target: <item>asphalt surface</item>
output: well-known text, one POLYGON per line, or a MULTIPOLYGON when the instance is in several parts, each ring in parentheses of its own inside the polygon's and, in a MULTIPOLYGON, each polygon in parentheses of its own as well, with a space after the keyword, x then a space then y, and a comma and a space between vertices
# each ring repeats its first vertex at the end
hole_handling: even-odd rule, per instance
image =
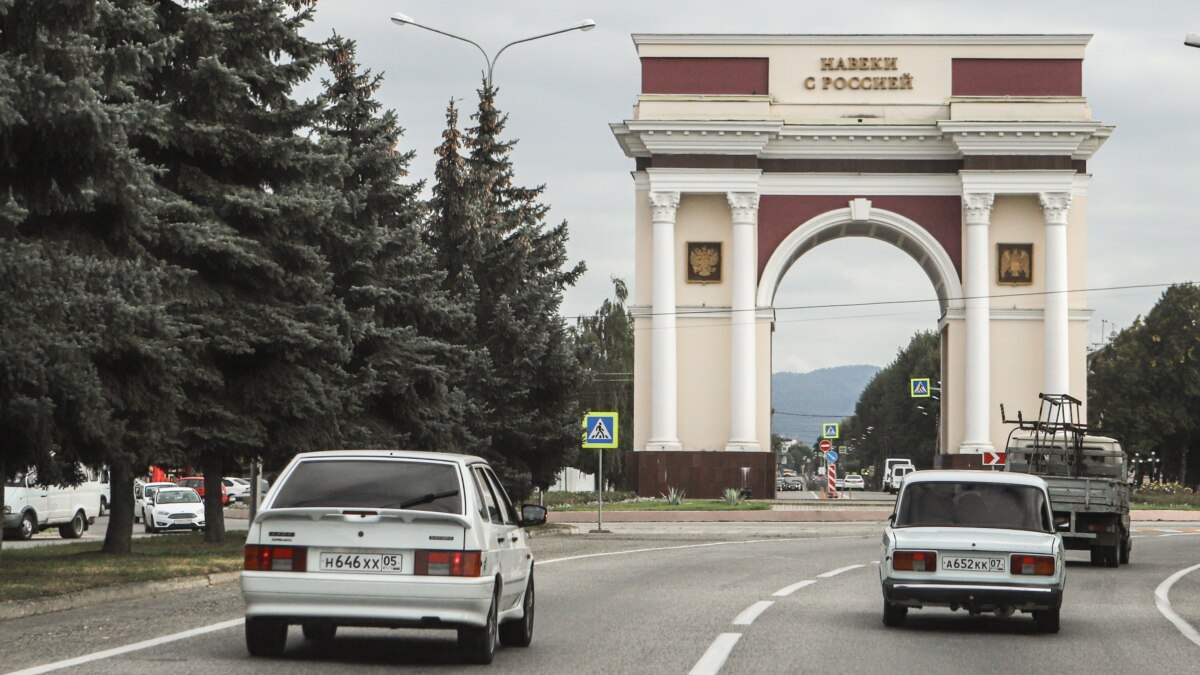
MULTIPOLYGON (((1091 568, 1080 553, 1072 552, 1060 634, 1036 634, 1029 616, 977 617, 936 609, 911 611, 907 628, 890 630, 882 625, 877 565, 881 525, 852 523, 690 523, 677 525, 615 524, 611 535, 557 535, 536 537, 538 602, 534 641, 528 649, 500 648, 491 671, 528 673, 845 672, 1195 672, 1200 650, 1156 608, 1155 591, 1173 573, 1200 563, 1200 534, 1139 527, 1131 565, 1117 569, 1091 568)), ((63 669, 74 673, 292 673, 456 672, 460 670, 453 631, 347 629, 331 644, 306 643, 297 627, 290 629, 287 653, 279 660, 250 659, 244 647, 241 598, 235 583, 192 594, 159 597, 0 622, 4 641, 0 672, 16 671, 217 624, 216 630, 63 669)), ((1171 608, 1193 627, 1200 627, 1200 574, 1200 569, 1177 580, 1169 595, 1171 608)))

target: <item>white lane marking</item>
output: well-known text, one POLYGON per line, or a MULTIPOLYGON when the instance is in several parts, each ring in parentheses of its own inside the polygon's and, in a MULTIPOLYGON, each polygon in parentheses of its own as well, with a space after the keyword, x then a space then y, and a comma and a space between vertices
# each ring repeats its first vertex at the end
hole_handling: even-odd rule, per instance
POLYGON ((638 553, 707 547, 737 545, 778 542, 793 541, 822 541, 840 539, 851 539, 862 538, 862 535, 846 535, 848 536, 820 537, 774 538, 770 539, 716 542, 686 545, 637 549, 578 555, 535 562, 539 567, 556 563, 600 557, 638 553))
POLYGON ((861 564, 856 564, 837 569, 818 575, 818 578, 829 578, 854 569, 865 567, 861 564))
POLYGON ((805 580, 787 586, 773 593, 773 597, 787 597, 797 590, 816 583, 816 580, 805 580))
POLYGON ((181 640, 238 626, 244 624, 244 618, 239 618, 144 641, 65 660, 9 673, 8 675, 36 675, 100 660, 181 640))
POLYGON ((877 565, 881 563, 880 562, 879 560, 873 560, 875 561, 871 561, 867 564, 877 565))
POLYGON ((724 664, 733 648, 741 637, 741 633, 721 633, 713 642, 705 653, 689 673, 689 675, 716 675, 724 664))
POLYGON ((1178 614, 1174 610, 1169 600, 1168 595, 1171 588, 1180 578, 1200 568, 1200 563, 1179 571, 1170 576, 1157 587, 1154 594, 1157 607, 1162 614, 1189 640, 1200 647, 1200 633, 1178 614))
POLYGON ((810 494, 812 499, 816 500, 818 497, 815 491, 809 491, 809 495, 810 494))
POLYGON ((1190 536, 1195 536, 1200 533, 1184 532, 1173 532, 1175 533, 1170 533, 1158 535, 1160 537, 1167 537, 1190 536))
POLYGON ((747 626, 751 625, 758 616, 775 603, 772 601, 758 601, 748 607, 739 614, 732 622, 735 625, 742 625, 747 626))

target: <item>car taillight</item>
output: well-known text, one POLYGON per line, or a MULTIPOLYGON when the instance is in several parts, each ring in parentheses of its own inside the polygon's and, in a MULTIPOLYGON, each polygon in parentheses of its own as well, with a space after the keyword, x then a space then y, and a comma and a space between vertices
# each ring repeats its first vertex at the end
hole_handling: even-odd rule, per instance
POLYGON ((1053 575, 1055 572, 1055 559, 1051 556, 1016 554, 1011 555, 1011 573, 1015 575, 1053 575))
POLYGON ((1093 524, 1089 525, 1087 529, 1092 532, 1115 532, 1115 526, 1111 525, 1093 524))
POLYGON ((895 571, 935 572, 937 568, 937 553, 929 551, 894 551, 892 561, 892 566, 895 571))
POLYGON ((244 570, 253 571, 278 571, 301 572, 306 571, 307 556, 307 548, 301 547, 246 545, 244 549, 244 570))
POLYGON ((414 565, 414 575, 480 577, 482 566, 482 559, 480 551, 441 551, 419 550, 415 552, 414 565))

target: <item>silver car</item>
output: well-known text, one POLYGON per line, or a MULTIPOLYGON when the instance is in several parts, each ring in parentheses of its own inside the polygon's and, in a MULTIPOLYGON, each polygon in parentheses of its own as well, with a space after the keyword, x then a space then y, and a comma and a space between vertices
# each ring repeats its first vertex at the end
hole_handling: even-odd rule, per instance
POLYGON ((284 471, 248 530, 242 586, 246 608, 245 637, 252 656, 279 656, 285 651, 289 625, 299 624, 306 640, 332 641, 339 626, 457 629, 459 649, 468 662, 491 663, 497 643, 524 648, 531 643, 534 615, 534 559, 524 527, 545 522, 545 508, 526 504, 517 512, 489 465, 479 457, 414 451, 319 451, 296 456, 284 471))
POLYGON ((1058 633, 1066 570, 1062 537, 1055 531, 1046 484, 1041 478, 1018 473, 983 471, 918 471, 906 475, 895 508, 883 537, 883 556, 879 570, 883 594, 883 623, 895 627, 904 625, 909 609, 941 607, 967 610, 971 615, 987 612, 1006 617, 1018 611, 1031 614, 1041 632, 1058 633))

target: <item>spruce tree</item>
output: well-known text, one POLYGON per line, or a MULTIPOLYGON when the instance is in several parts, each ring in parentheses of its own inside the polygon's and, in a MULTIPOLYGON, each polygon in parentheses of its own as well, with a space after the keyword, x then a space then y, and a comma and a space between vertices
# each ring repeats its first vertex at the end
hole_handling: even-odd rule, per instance
POLYGON ((579 411, 576 392, 583 376, 559 310, 563 291, 584 272, 583 264, 567 267, 567 223, 547 227, 544 218, 549 208, 537 201, 544 189, 516 186, 510 154, 515 141, 501 141, 505 118, 494 107, 495 88, 483 87, 475 127, 468 131, 464 144, 469 153, 463 168, 457 151, 452 107, 446 138, 439 152, 439 168, 431 235, 449 271, 448 288, 473 302, 475 321, 472 342, 486 351, 489 364, 477 371, 469 387, 483 414, 473 417, 476 436, 487 439, 483 453, 491 458, 510 492, 524 496, 532 485, 547 488, 579 442, 579 411))
POLYGON ((76 464, 112 466, 115 512, 105 550, 128 552, 131 521, 120 508, 132 509, 132 466, 147 454, 169 451, 180 378, 184 365, 174 345, 178 331, 166 310, 167 292, 179 275, 153 256, 149 248, 161 233, 153 169, 130 147, 129 138, 156 127, 160 111, 136 99, 135 88, 164 57, 166 44, 153 38, 153 17, 140 0, 3 0, 0 5, 0 175, 0 304, 4 309, 4 328, 0 335, 0 474, 9 474, 36 463, 43 483, 77 481, 76 464))
POLYGON ((473 355, 467 346, 449 343, 444 336, 461 336, 470 322, 470 308, 442 288, 446 274, 438 269, 434 252, 422 236, 423 203, 418 196, 421 184, 404 184, 413 153, 397 150, 403 133, 392 111, 381 112, 382 106, 374 97, 382 78, 361 69, 355 58, 355 43, 336 35, 329 41, 328 64, 334 77, 324 83, 327 110, 322 131, 322 141, 343 151, 349 170, 341 177, 335 220, 339 226, 326 243, 335 292, 352 314, 354 343, 349 368, 355 384, 356 426, 347 432, 351 445, 446 450, 467 448, 471 441, 466 428, 468 399, 461 386, 473 355))
POLYGON ((186 291, 174 308, 188 322, 189 356, 197 379, 186 388, 182 439, 192 464, 205 473, 207 541, 224 541, 224 526, 219 498, 221 477, 257 456, 278 467, 297 451, 335 447, 340 443, 340 426, 350 398, 348 378, 342 366, 348 358, 350 319, 331 289, 332 279, 320 244, 330 236, 337 197, 332 185, 346 171, 341 154, 325 150, 308 134, 322 122, 319 101, 295 101, 290 94, 325 59, 325 48, 301 36, 299 30, 311 19, 312 3, 275 0, 212 0, 196 3, 161 0, 156 5, 160 27, 178 43, 170 65, 144 94, 168 109, 165 132, 140 138, 141 150, 164 171, 159 183, 180 199, 168 212, 173 226, 160 244, 170 260, 192 271, 186 291))

